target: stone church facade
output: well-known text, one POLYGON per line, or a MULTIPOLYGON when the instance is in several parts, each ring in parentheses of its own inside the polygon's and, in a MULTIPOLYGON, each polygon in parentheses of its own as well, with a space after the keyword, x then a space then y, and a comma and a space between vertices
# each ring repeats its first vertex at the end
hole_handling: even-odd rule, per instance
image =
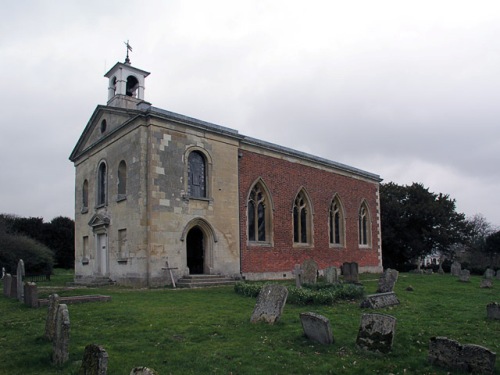
POLYGON ((116 64, 105 76, 109 81, 107 105, 97 106, 70 157, 75 166, 75 281, 84 283, 110 279, 122 285, 139 286, 161 286, 171 283, 169 266, 175 279, 192 274, 215 274, 238 278, 255 279, 291 278, 294 265, 312 257, 322 269, 348 261, 358 262, 361 271, 377 272, 382 270, 379 200, 379 176, 371 173, 242 135, 238 131, 157 108, 144 100, 145 79, 150 74, 127 63, 116 64))

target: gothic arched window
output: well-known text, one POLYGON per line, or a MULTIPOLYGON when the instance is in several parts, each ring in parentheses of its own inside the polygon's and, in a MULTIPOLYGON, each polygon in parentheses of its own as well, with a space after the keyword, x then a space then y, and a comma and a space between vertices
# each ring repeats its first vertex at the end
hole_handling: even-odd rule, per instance
POLYGON ((341 204, 338 196, 335 196, 330 206, 329 215, 329 234, 330 244, 335 245, 344 245, 344 217, 341 204))
POLYGON ((248 220, 248 240, 251 242, 270 242, 271 234, 271 207, 268 196, 261 182, 255 184, 250 193, 247 206, 248 220))
POLYGON ((293 221, 294 239, 294 243, 304 244, 311 243, 311 235, 312 231, 311 228, 312 224, 311 215, 311 208, 308 200, 306 196, 304 191, 300 191, 296 197, 294 202, 293 211, 293 221))
POLYGON ((371 226, 368 208, 366 202, 363 202, 360 207, 359 214, 358 223, 359 241, 359 245, 364 246, 370 246, 371 236, 370 237, 371 229, 370 231, 371 226))
POLYGON ((201 198, 206 198, 206 162, 204 157, 202 153, 198 151, 194 151, 189 154, 188 161, 188 194, 190 197, 201 198))

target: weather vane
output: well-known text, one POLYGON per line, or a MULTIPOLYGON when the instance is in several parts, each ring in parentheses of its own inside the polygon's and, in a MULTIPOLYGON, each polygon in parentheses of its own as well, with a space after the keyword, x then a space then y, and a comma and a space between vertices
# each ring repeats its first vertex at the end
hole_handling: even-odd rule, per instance
POLYGON ((126 57, 125 62, 126 64, 130 64, 129 53, 129 51, 132 52, 132 48, 130 44, 129 45, 129 40, 126 41, 128 42, 124 42, 126 46, 126 57))

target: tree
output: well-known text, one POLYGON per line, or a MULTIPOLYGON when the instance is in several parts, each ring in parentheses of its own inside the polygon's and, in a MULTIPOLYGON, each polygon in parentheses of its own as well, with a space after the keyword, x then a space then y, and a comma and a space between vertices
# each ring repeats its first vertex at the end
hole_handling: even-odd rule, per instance
POLYGON ((435 251, 445 254, 449 254, 453 244, 463 242, 468 234, 470 229, 465 219, 465 215, 456 212, 455 201, 447 195, 441 193, 437 194, 431 192, 420 183, 414 183, 410 185, 402 186, 392 183, 382 184, 380 189, 381 203, 381 216, 383 259, 384 266, 393 268, 402 269, 404 264, 435 251))
POLYGON ((485 245, 485 252, 489 257, 490 262, 489 267, 493 267, 496 260, 497 255, 500 254, 500 231, 498 231, 491 234, 486 238, 485 245))

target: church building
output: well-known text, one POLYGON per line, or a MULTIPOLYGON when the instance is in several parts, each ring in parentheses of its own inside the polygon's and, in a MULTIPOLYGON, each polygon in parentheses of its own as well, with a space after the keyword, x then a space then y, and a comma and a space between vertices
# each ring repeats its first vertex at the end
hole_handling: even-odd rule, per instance
POLYGON ((70 156, 75 168, 75 281, 81 283, 110 280, 122 285, 137 286, 164 286, 172 283, 171 272, 175 281, 188 275, 220 275, 251 280, 291 278, 294 265, 313 258, 321 271, 330 266, 340 267, 344 262, 358 262, 360 272, 381 272, 382 265, 380 222, 379 176, 359 169, 240 134, 237 130, 210 123, 155 107, 144 99, 145 83, 149 73, 131 65, 127 55, 125 63, 116 63, 105 76, 109 81, 107 104, 97 106, 70 156))

